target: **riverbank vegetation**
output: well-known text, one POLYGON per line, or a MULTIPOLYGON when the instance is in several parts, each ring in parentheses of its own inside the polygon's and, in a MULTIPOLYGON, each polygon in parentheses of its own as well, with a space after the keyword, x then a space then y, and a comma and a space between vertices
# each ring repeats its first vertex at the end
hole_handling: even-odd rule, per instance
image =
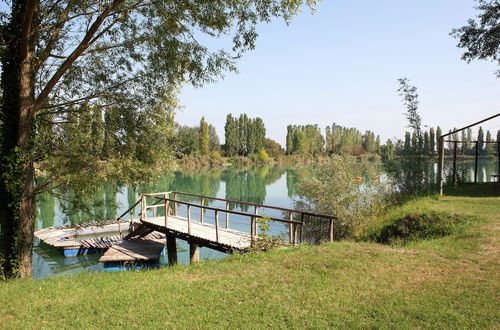
POLYGON ((416 199, 393 210, 389 214, 374 218, 374 224, 364 242, 344 241, 276 250, 271 252, 236 256, 217 262, 206 261, 194 266, 179 266, 148 271, 109 273, 86 273, 74 276, 53 277, 42 280, 12 280, 0 284, 0 322, 7 328, 56 327, 62 324, 68 327, 151 327, 155 326, 185 328, 272 327, 318 327, 469 328, 491 328, 497 326, 500 320, 497 303, 499 299, 500 285, 497 280, 500 269, 497 258, 500 236, 498 228, 500 196, 473 197, 485 191, 494 192, 493 185, 469 185, 448 190, 443 197, 428 197, 416 199), (409 240, 392 240, 379 245, 377 236, 412 214, 427 215, 438 223, 453 217, 453 230, 441 231, 439 235, 420 235, 409 240))

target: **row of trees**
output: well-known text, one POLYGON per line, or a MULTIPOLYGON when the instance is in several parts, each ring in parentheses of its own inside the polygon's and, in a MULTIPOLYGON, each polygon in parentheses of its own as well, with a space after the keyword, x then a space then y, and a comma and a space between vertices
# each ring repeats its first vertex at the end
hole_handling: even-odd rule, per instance
MULTIPOLYGON (((477 134, 476 139, 474 139, 473 133, 471 128, 454 133, 448 137, 448 140, 453 141, 461 141, 457 145, 457 152, 462 155, 475 155, 475 144, 471 141, 478 141, 478 153, 481 155, 492 154, 496 151, 495 143, 492 142, 500 141, 500 130, 498 130, 496 136, 496 140, 494 140, 492 134, 488 129, 486 132, 486 136, 485 136, 483 128, 479 127, 477 134)), ((454 149, 454 142, 448 142, 446 151, 451 154, 454 149)), ((452 130, 455 131, 456 127, 452 130)))
POLYGON ((368 130, 363 134, 357 129, 344 127, 333 123, 332 126, 326 126, 326 152, 329 154, 345 154, 358 155, 366 152, 371 153, 378 153, 380 150, 380 137, 375 135, 373 132, 368 130))
POLYGON ((207 155, 211 152, 220 152, 220 142, 214 126, 207 123, 203 117, 200 121, 199 125, 194 127, 177 125, 175 129, 175 134, 174 143, 176 151, 179 156, 196 154, 207 155))
POLYGON ((349 128, 343 127, 334 123, 332 126, 327 126, 325 130, 326 139, 324 138, 318 125, 290 125, 287 127, 286 150, 286 154, 307 154, 312 155, 325 154, 345 154, 358 155, 364 153, 380 153, 380 138, 370 131, 366 131, 364 135, 357 128, 349 128))
POLYGON ((261 118, 258 117, 253 119, 248 117, 246 114, 241 114, 239 118, 233 117, 233 114, 228 114, 226 118, 225 129, 225 154, 228 156, 234 156, 236 155, 245 156, 256 153, 265 147, 266 143, 266 131, 264 123, 261 118))
MULTIPOLYGON (((496 150, 493 137, 489 130, 486 131, 486 138, 482 127, 479 127, 477 134, 474 138, 472 129, 463 130, 452 134, 445 138, 446 141, 445 146, 445 154, 452 154, 454 151, 454 141, 459 141, 457 144, 457 153, 463 155, 475 155, 475 145, 472 141, 478 141, 478 150, 480 155, 493 154, 496 150)), ((438 125, 437 129, 431 128, 418 135, 416 131, 411 132, 406 131, 404 141, 397 141, 395 150, 397 155, 435 155, 438 151, 438 140, 442 133, 441 129, 438 125)), ((497 137, 496 141, 500 141, 500 129, 497 133, 497 137)), ((455 128, 449 132, 455 131, 455 128)))
POLYGON ((316 155, 324 153, 324 145, 325 141, 321 133, 320 129, 318 125, 290 125, 287 127, 286 146, 286 152, 288 155, 295 154, 305 154, 316 155))

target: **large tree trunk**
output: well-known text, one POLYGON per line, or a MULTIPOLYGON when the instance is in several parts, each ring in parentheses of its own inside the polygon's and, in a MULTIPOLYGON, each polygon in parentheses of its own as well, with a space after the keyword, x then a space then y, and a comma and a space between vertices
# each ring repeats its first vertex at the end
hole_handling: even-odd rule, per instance
POLYGON ((34 88, 35 33, 32 33, 36 26, 39 4, 39 0, 13 1, 11 22, 3 34, 6 45, 2 60, 3 70, 1 80, 3 93, 0 117, 1 124, 0 135, 0 258, 1 265, 0 274, 6 277, 31 277, 32 271, 32 258, 33 236, 35 216, 34 172, 32 155, 35 111, 34 88))

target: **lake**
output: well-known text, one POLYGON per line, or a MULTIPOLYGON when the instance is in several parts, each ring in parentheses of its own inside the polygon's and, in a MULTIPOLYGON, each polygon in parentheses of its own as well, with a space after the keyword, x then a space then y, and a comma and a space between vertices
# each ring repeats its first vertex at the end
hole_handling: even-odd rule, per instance
MULTIPOLYGON (((153 185, 136 187, 141 192, 179 191, 262 204, 292 208, 297 197, 296 172, 293 166, 275 165, 261 165, 243 168, 228 168, 183 170, 163 176, 153 185)), ((71 225, 92 221, 98 221, 115 219, 137 201, 139 196, 135 188, 127 186, 118 188, 111 184, 104 184, 92 197, 93 205, 89 212, 82 212, 78 206, 74 206, 47 194, 38 195, 38 216, 36 224, 37 229, 54 226, 71 225)), ((98 261, 101 254, 93 254, 71 258, 65 258, 56 249, 43 245, 36 241, 33 254, 33 277, 38 278, 54 275, 74 273, 84 270, 93 271, 100 271, 104 268, 98 261)), ((495 159, 479 159, 478 182, 492 181, 490 174, 497 173, 498 167, 495 159)), ((458 165, 460 173, 469 180, 473 179, 474 160, 459 160, 458 165)), ((189 248, 186 242, 178 239, 178 261, 182 264, 189 264, 189 248)), ((202 260, 224 258, 226 254, 207 248, 200 248, 200 256, 202 260)), ((271 223, 269 235, 285 235, 287 228, 285 224, 271 223)), ((246 228, 248 219, 236 217, 230 221, 237 227, 246 228)), ((272 217, 283 217, 280 211, 269 211, 266 215, 272 217)), ((224 202, 213 202, 209 205, 225 208, 224 202)), ((195 211, 192 216, 196 219, 199 215, 195 211)), ((241 207, 240 210, 251 212, 253 211, 241 207)), ((307 165, 313 171, 315 165, 307 165)), ((447 166, 452 162, 447 160, 447 166)), ((166 263, 165 259, 159 262, 166 263)))

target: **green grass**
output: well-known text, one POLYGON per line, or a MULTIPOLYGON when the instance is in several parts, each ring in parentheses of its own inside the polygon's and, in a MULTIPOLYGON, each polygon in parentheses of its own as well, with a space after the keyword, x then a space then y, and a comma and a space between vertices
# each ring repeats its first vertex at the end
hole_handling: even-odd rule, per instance
POLYGON ((0 284, 0 323, 2 328, 78 327, 107 328, 139 327, 198 328, 328 328, 498 328, 500 324, 500 270, 499 249, 500 197, 476 197, 446 196, 439 198, 425 198, 412 201, 389 213, 370 229, 372 233, 410 213, 462 214, 470 220, 460 224, 460 228, 444 236, 409 241, 402 245, 387 245, 365 242, 358 243, 346 241, 313 246, 303 246, 266 253, 237 256, 217 262, 203 262, 195 266, 167 268, 151 271, 112 273, 91 273, 40 280, 14 280, 0 284))

